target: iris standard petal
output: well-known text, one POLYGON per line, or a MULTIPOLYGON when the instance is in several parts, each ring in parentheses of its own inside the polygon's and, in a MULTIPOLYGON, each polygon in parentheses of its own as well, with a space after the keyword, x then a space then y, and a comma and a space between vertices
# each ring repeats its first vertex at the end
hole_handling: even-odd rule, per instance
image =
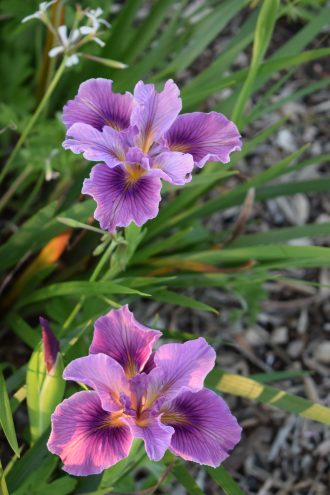
POLYGON ((147 174, 145 170, 140 165, 126 167, 123 165, 119 165, 114 168, 110 168, 104 164, 97 164, 92 170, 89 179, 84 180, 82 192, 93 197, 97 204, 94 216, 99 222, 102 229, 114 232, 117 227, 125 227, 133 222, 140 227, 149 220, 156 217, 159 210, 161 183, 160 179, 147 174))
POLYGON ((139 136, 137 142, 138 146, 147 154, 153 142, 158 140, 170 127, 179 113, 182 107, 179 88, 172 80, 168 80, 165 84, 163 91, 158 93, 153 84, 145 84, 140 80, 136 85, 134 91, 134 99, 136 103, 132 112, 131 120, 131 124, 136 126, 139 131, 139 136))
POLYGON ((191 173, 194 167, 194 163, 192 155, 178 152, 165 152, 161 153, 153 159, 152 172, 161 178, 175 185, 183 185, 191 180, 191 173))
POLYGON ((195 391, 199 390, 203 387, 204 379, 214 366, 216 355, 214 349, 208 344, 204 338, 197 339, 180 344, 175 343, 162 345, 155 353, 154 360, 155 366, 147 376, 146 408, 161 397, 169 399, 175 397, 185 388, 195 391))
POLYGON ((106 125, 119 130, 127 128, 130 124, 130 118, 133 106, 133 97, 130 93, 121 94, 112 92, 112 81, 104 78, 88 79, 80 85, 77 95, 65 105, 63 113, 63 122, 68 129, 75 123, 86 123, 99 130, 101 130, 106 125))
POLYGON ((124 369, 127 376, 132 377, 141 371, 148 360, 152 352, 152 347, 161 335, 161 332, 148 328, 141 324, 135 319, 133 314, 126 305, 117 310, 113 310, 104 316, 101 316, 95 323, 93 340, 90 349, 91 354, 100 353, 106 354, 117 361, 124 369))
POLYGON ((240 441, 241 431, 242 430, 223 399, 213 392, 207 389, 194 393, 187 390, 178 396, 168 405, 163 407, 163 414, 160 419, 164 424, 172 426, 175 431, 171 440, 170 450, 176 455, 180 456, 184 459, 215 467, 219 466, 229 455, 229 451, 240 441))
POLYGON ((179 115, 164 137, 164 141, 170 150, 175 151, 180 151, 184 153, 189 153, 193 156, 196 166, 203 167, 207 161, 219 161, 223 163, 228 163, 230 159, 230 153, 241 150, 241 141, 239 132, 234 123, 221 114, 216 112, 204 113, 198 112, 179 115))
POLYGON ((159 461, 164 455, 166 451, 170 446, 171 438, 174 432, 174 428, 170 426, 161 423, 159 417, 154 417, 145 415, 145 417, 143 417, 135 423, 131 425, 131 430, 134 438, 139 438, 144 440, 145 449, 150 460, 155 461, 159 461))
POLYGON ((93 354, 73 360, 65 369, 63 373, 63 379, 70 380, 82 383, 92 388, 97 392, 101 400, 103 409, 114 412, 122 409, 123 405, 121 400, 123 395, 129 397, 130 393, 129 384, 123 369, 119 363, 106 354, 98 353, 100 354, 93 354))
POLYGON ((71 126, 67 132, 66 138, 62 145, 66 149, 70 149, 73 153, 78 154, 82 153, 85 159, 93 161, 103 161, 108 165, 112 167, 125 160, 125 154, 128 147, 126 144, 126 132, 122 131, 120 132, 108 126, 104 126, 102 131, 100 131, 88 124, 82 123, 76 123, 71 126))
POLYGON ((84 391, 75 394, 58 405, 52 417, 52 431, 47 446, 50 451, 60 457, 64 465, 63 469, 72 475, 81 476, 96 474, 113 465, 128 455, 132 444, 132 435, 128 426, 122 424, 118 418, 102 409, 100 400, 96 392, 84 391))

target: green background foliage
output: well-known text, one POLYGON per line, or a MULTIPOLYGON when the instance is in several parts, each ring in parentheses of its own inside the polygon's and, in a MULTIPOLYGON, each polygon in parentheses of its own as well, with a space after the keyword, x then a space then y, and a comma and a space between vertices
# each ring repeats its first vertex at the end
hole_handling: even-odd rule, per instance
MULTIPOLYGON (((85 51, 103 59, 102 63, 84 59, 75 67, 58 69, 60 61, 47 59, 48 41, 45 27, 37 21, 21 24, 20 20, 38 8, 35 1, 2 0, 1 63, 2 68, 0 113, 2 162, 6 162, 18 140, 24 136, 24 141, 10 161, 3 179, 0 206, 3 215, 0 266, 3 288, 0 306, 6 329, 38 359, 40 332, 37 322, 38 314, 46 315, 60 341, 65 363, 88 352, 93 320, 110 309, 145 298, 195 310, 216 312, 220 310, 190 296, 189 289, 214 287, 238 295, 242 303, 238 317, 254 319, 266 294, 264 282, 281 276, 280 268, 330 266, 330 249, 323 247, 286 244, 289 240, 329 235, 330 223, 309 224, 250 234, 243 234, 240 221, 226 231, 210 232, 206 222, 210 215, 223 212, 234 206, 241 206, 241 219, 247 211, 249 198, 261 203, 273 198, 301 193, 318 193, 329 190, 330 178, 292 181, 285 179, 290 173, 329 161, 329 155, 308 156, 308 143, 255 176, 238 180, 232 188, 227 185, 229 179, 239 177, 240 160, 251 155, 280 129, 285 120, 279 120, 255 135, 246 137, 249 126, 287 103, 327 87, 330 79, 312 83, 274 102, 273 98, 303 64, 329 56, 330 48, 310 44, 330 22, 330 10, 324 2, 292 1, 203 0, 191 8, 186 0, 159 0, 152 2, 125 0, 114 13, 111 1, 83 1, 82 7, 102 7, 111 27, 103 36, 105 47, 88 47, 85 51), (65 133, 60 117, 63 104, 75 94, 80 83, 90 77, 111 77, 117 91, 131 91, 138 80, 153 82, 160 87, 167 78, 173 78, 181 84, 184 111, 204 110, 210 98, 227 88, 229 97, 216 102, 211 109, 223 112, 236 121, 244 139, 242 151, 234 154, 229 165, 209 164, 185 188, 168 186, 158 217, 141 228, 131 225, 113 239, 92 221, 94 201, 80 197, 82 179, 88 175, 90 164, 60 148, 65 133), (184 72, 203 59, 206 48, 223 35, 228 24, 241 12, 245 14, 243 23, 220 52, 187 78, 184 72), (272 44, 274 34, 283 17, 300 26, 291 38, 279 46, 272 44), (233 62, 244 52, 248 55, 248 66, 236 70, 233 62), (127 64, 127 69, 113 69, 113 60, 127 64), (53 174, 59 175, 55 180, 45 180, 53 174)), ((22 365, 2 363, 6 381, 0 373, 0 424, 15 455, 6 466, 0 467, 1 493, 18 495, 87 493, 97 495, 115 492, 155 493, 160 478, 165 485, 175 478, 190 495, 203 493, 187 469, 187 465, 167 454, 161 463, 150 463, 139 443, 129 457, 100 475, 84 479, 63 475, 59 461, 47 451, 45 425, 32 435, 28 432, 45 414, 49 425, 49 407, 54 408, 64 394, 64 384, 59 376, 53 384, 55 400, 43 402, 37 397, 40 377, 29 362, 22 365), (33 408, 30 427, 16 435, 14 413, 26 400, 33 408), (133 476, 137 466, 143 466, 148 474, 137 492, 133 476)), ((241 377, 217 368, 209 376, 208 385, 220 393, 228 393, 253 400, 326 424, 330 424, 330 410, 301 397, 290 395, 268 384, 281 378, 274 373, 263 377, 241 377)), ((205 470, 227 494, 239 495, 243 492, 224 467, 205 470)), ((59 2, 52 7, 52 14, 69 22, 74 17, 75 1, 59 2)), ((199 336, 182 329, 164 333, 165 338, 183 340, 199 336)), ((67 386, 67 396, 75 388, 67 386)))

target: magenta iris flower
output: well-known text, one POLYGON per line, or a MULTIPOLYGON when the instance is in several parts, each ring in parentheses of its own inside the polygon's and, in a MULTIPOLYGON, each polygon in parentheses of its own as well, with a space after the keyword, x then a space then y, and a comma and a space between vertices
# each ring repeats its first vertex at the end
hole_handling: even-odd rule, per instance
POLYGON ((135 86, 134 93, 119 94, 112 91, 112 80, 99 78, 88 80, 81 84, 77 96, 64 107, 63 120, 68 130, 63 146, 75 153, 82 153, 86 159, 99 162, 91 171, 90 178, 85 180, 82 192, 93 197, 97 204, 95 216, 103 229, 113 231, 118 227, 124 227, 133 222, 140 226, 148 220, 157 216, 160 201, 161 179, 176 185, 182 185, 191 180, 191 174, 194 167, 203 167, 207 161, 229 162, 231 152, 240 150, 241 142, 239 133, 235 125, 223 115, 215 112, 207 113, 197 112, 178 116, 182 106, 179 89, 171 79, 166 82, 163 91, 157 92, 153 84, 145 84, 141 81, 135 86))
POLYGON ((240 440, 241 428, 222 398, 212 391, 203 387, 204 378, 215 365, 215 352, 202 337, 182 344, 173 343, 162 345, 152 354, 152 347, 161 336, 161 332, 145 327, 136 321, 127 305, 120 309, 111 311, 97 320, 89 355, 72 361, 64 371, 64 378, 85 384, 93 390, 78 392, 58 405, 52 417, 52 430, 48 443, 49 450, 60 457, 64 464, 64 470, 73 475, 87 475, 99 473, 124 458, 128 455, 134 438, 143 438, 147 454, 152 461, 160 460, 167 449, 184 459, 216 467, 228 457, 230 451, 240 440))

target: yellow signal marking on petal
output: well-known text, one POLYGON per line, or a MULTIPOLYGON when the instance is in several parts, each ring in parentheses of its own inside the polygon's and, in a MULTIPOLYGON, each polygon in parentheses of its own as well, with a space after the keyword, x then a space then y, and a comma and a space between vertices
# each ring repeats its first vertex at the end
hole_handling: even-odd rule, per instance
POLYGON ((109 414, 108 418, 103 421, 97 429, 101 429, 111 427, 116 427, 125 426, 125 422, 123 420, 126 416, 123 412, 123 408, 122 410, 115 412, 109 413, 109 414))
POLYGON ((152 145, 154 140, 153 135, 152 129, 147 127, 144 136, 141 137, 140 142, 140 146, 142 150, 144 153, 148 153, 150 148, 152 145))
POLYGON ((161 418, 161 422, 165 424, 189 424, 189 422, 186 416, 180 413, 173 411, 166 411, 162 414, 161 418))
POLYGON ((188 144, 178 143, 170 146, 171 151, 184 152, 184 153, 189 151, 191 149, 191 145, 188 144))
POLYGON ((126 176, 125 181, 127 186, 130 186, 137 182, 140 178, 146 174, 146 170, 144 169, 139 165, 137 164, 133 164, 135 165, 126 165, 126 176))
POLYGON ((128 355, 127 364, 126 362, 125 368, 125 372, 127 377, 130 378, 134 377, 136 375, 138 371, 135 363, 131 355, 128 355))
POLYGON ((144 427, 148 426, 150 423, 151 418, 147 415, 146 414, 142 414, 136 418, 136 425, 143 428, 144 427))

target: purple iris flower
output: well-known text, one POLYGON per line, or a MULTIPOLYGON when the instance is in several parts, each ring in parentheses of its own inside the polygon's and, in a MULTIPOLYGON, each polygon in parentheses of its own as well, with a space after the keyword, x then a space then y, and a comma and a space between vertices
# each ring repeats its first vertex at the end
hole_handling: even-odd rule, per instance
POLYGON ((152 461, 160 460, 167 449, 184 459, 216 467, 228 457, 230 450, 240 441, 241 429, 222 397, 203 387, 204 378, 215 365, 215 350, 202 338, 179 344, 173 343, 162 345, 152 354, 152 347, 162 334, 158 331, 147 328, 136 321, 126 305, 120 309, 111 311, 97 320, 89 355, 72 361, 64 371, 64 378, 85 384, 93 390, 78 392, 58 405, 52 417, 52 430, 48 443, 49 450, 60 457, 64 464, 64 470, 73 475, 89 475, 99 473, 129 455, 133 438, 143 438, 147 454, 152 461))
POLYGON ((178 116, 182 106, 179 89, 171 79, 166 82, 163 91, 157 92, 153 84, 145 84, 141 81, 136 84, 133 95, 129 93, 121 94, 112 92, 112 81, 101 78, 88 80, 81 84, 77 96, 64 107, 63 120, 68 130, 63 146, 77 154, 81 152, 86 159, 99 162, 91 171, 90 178, 85 180, 82 192, 93 197, 98 205, 94 215, 103 229, 113 231, 118 227, 124 227, 133 222, 140 226, 148 220, 157 216, 160 201, 161 179, 176 185, 182 185, 191 180, 191 174, 194 167, 203 167, 207 161, 229 162, 231 152, 241 149, 240 135, 235 125, 223 115, 215 112, 205 113, 197 112, 178 116))

